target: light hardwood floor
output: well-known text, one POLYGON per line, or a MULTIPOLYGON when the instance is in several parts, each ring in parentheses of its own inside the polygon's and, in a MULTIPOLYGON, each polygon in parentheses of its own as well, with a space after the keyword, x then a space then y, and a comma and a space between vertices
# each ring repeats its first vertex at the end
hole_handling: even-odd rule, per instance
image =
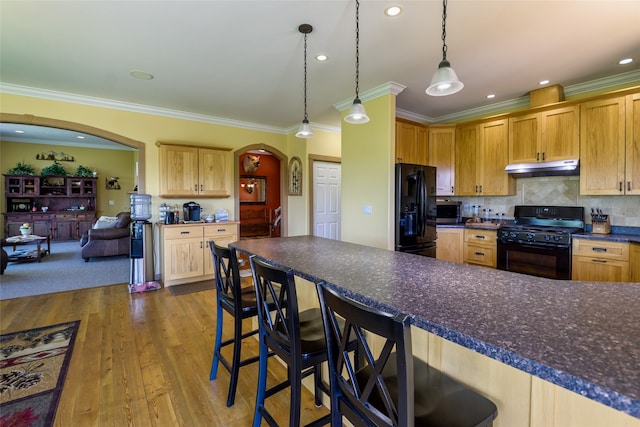
MULTIPOLYGON (((130 295, 125 284, 0 301, 0 332, 4 333, 80 319, 81 323, 55 421, 57 426, 251 426, 258 373, 257 364, 241 368, 235 405, 228 409, 225 404, 229 380, 229 373, 220 365, 217 381, 208 381, 215 335, 215 290, 210 290, 174 297, 168 289, 130 295)), ((327 413, 326 408, 315 409, 312 395, 305 390, 302 406, 303 424, 327 413)), ((270 399, 274 414, 279 414, 278 423, 288 425, 288 391, 270 399)), ((285 367, 271 361, 269 385, 286 376, 285 367)), ((257 340, 248 339, 243 348, 243 356, 257 353, 257 340)), ((231 337, 231 317, 225 317, 225 337, 231 337)))

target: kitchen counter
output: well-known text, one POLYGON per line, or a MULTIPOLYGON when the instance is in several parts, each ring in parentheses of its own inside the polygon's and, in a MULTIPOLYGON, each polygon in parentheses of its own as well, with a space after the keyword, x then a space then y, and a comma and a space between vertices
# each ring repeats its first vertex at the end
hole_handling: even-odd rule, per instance
POLYGON ((632 416, 640 419, 640 284, 558 281, 503 271, 477 267, 310 236, 236 241, 230 245, 244 253, 253 254, 276 265, 292 268, 297 276, 313 282, 324 281, 349 296, 371 306, 409 314, 415 326, 452 342, 632 416))
POLYGON ((640 244, 640 234, 613 233, 608 234, 586 233, 573 234, 572 237, 574 239, 579 238, 592 240, 611 241, 627 243, 633 243, 640 244))

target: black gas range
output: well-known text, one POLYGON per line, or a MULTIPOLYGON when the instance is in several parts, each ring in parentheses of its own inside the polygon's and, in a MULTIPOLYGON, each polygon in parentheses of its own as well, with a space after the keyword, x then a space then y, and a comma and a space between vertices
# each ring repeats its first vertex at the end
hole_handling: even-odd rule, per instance
POLYGON ((504 270, 557 279, 571 279, 571 235, 585 230, 584 207, 542 206, 521 205, 514 208, 514 223, 502 226, 497 233, 497 268, 504 270))

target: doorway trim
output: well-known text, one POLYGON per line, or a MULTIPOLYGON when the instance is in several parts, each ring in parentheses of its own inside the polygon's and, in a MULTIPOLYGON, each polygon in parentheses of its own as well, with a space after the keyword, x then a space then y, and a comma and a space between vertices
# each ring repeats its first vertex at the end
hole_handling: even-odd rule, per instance
MULTIPOLYGON (((234 151, 234 192, 239 188, 240 171, 239 160, 241 155, 253 150, 263 150, 268 152, 279 160, 280 166, 280 201, 282 209, 281 216, 281 236, 285 238, 288 234, 288 199, 287 184, 288 156, 272 146, 264 144, 249 144, 234 151)), ((234 204, 234 217, 239 219, 240 215, 240 208, 239 197, 235 197, 234 204)))
POLYGON ((137 149, 138 155, 138 193, 144 193, 145 189, 145 143, 101 129, 79 123, 25 114, 24 115, 8 113, 0 113, 0 122, 30 125, 55 128, 84 133, 107 139, 126 146, 137 149))
POLYGON ((314 203, 314 191, 313 193, 314 185, 313 175, 314 167, 313 162, 318 161, 341 164, 341 157, 328 156, 313 154, 309 154, 308 157, 308 191, 309 221, 307 234, 313 235, 314 215, 315 208, 314 203))

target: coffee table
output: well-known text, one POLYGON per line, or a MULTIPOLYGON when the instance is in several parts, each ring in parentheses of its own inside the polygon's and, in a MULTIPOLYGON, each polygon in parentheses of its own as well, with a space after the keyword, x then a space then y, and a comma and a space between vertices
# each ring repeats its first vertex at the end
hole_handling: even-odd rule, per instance
POLYGON ((18 245, 21 246, 33 244, 36 244, 36 253, 34 254, 31 252, 24 255, 12 256, 13 254, 9 254, 8 262, 26 262, 35 261, 40 262, 43 255, 49 254, 51 253, 50 242, 50 236, 40 236, 30 235, 28 236, 14 236, 6 238, 2 245, 3 246, 8 246, 13 247, 14 254, 18 245), (46 249, 43 254, 41 246, 45 241, 47 245, 46 249))

